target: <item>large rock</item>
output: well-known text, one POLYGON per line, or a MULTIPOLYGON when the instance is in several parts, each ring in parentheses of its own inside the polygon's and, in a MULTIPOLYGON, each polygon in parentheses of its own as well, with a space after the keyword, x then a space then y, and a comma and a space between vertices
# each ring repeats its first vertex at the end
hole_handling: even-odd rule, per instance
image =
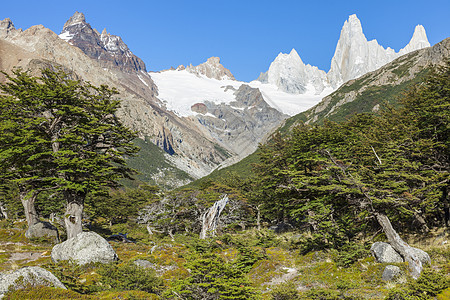
POLYGON ((52 261, 57 262, 63 260, 72 260, 80 265, 92 262, 108 263, 118 259, 117 255, 109 243, 103 238, 95 232, 83 232, 72 238, 54 246, 51 255, 52 261))
POLYGON ((431 259, 427 252, 424 251, 420 249, 412 247, 412 248, 419 259, 423 265, 427 264, 431 264, 431 259))
POLYGON ((25 288, 27 286, 47 286, 61 288, 66 289, 66 287, 61 283, 59 279, 55 277, 52 273, 40 267, 25 267, 18 270, 5 273, 0 273, 0 297, 1 299, 8 290, 16 290, 25 288), (24 279, 18 280, 20 276, 24 279))
POLYGON ((370 250, 376 261, 380 263, 401 263, 404 261, 400 254, 394 250, 390 244, 383 242, 375 242, 372 246, 370 250))
POLYGON ((58 233, 57 228, 48 222, 39 222, 29 227, 25 234, 26 238, 37 238, 46 237, 56 239, 54 240, 59 241, 59 237, 58 233))
MULTIPOLYGON (((382 242, 377 242, 372 245, 370 250, 377 262, 382 263, 400 263, 404 261, 400 254, 394 250, 390 244, 382 242)), ((417 248, 411 247, 423 265, 427 264, 431 264, 431 259, 427 252, 417 248)))
POLYGON ((400 268, 398 266, 388 265, 385 269, 382 275, 382 280, 387 281, 392 281, 402 273, 400 268))

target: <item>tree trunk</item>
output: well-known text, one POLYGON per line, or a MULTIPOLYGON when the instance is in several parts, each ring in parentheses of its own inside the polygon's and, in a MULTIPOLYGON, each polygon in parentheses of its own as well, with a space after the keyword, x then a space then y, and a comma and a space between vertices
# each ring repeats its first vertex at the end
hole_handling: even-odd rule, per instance
POLYGON ((260 208, 261 204, 256 206, 257 212, 257 230, 260 231, 261 231, 261 215, 260 208))
POLYGON ((65 228, 66 226, 67 239, 73 238, 77 235, 82 232, 82 218, 84 198, 84 194, 74 193, 76 194, 66 193, 65 194, 67 202, 66 210, 64 218, 65 228))
POLYGON ((35 192, 31 192, 21 191, 19 194, 20 199, 23 205, 26 218, 28 226, 29 227, 36 224, 40 222, 37 212, 35 208, 35 201, 37 197, 38 194, 35 192))
POLYGON ((6 220, 8 220, 8 215, 6 207, 1 201, 0 203, 0 209, 1 213, 6 220))
POLYGON ((380 213, 375 212, 375 215, 378 221, 387 237, 390 244, 395 250, 401 254, 406 262, 408 262, 412 277, 416 279, 419 277, 423 267, 421 262, 411 246, 404 242, 392 226, 392 225, 387 215, 380 213))
POLYGON ((208 235, 213 236, 215 235, 215 233, 221 212, 225 207, 228 202, 228 196, 226 195, 221 198, 222 199, 214 203, 214 205, 207 210, 202 216, 202 227, 201 232, 199 238, 201 239, 205 239, 208 235))

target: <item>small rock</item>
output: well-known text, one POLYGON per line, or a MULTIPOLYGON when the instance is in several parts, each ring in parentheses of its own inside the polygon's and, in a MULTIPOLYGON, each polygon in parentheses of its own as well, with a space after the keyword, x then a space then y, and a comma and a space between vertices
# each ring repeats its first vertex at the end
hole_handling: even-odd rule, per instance
POLYGON ((400 268, 396 266, 392 265, 388 265, 384 270, 383 274, 382 275, 382 280, 387 281, 392 281, 402 273, 400 268))
POLYGON ((59 279, 55 277, 52 273, 40 267, 25 267, 18 270, 5 273, 0 273, 0 298, 2 298, 6 292, 7 293, 9 289, 15 290, 22 289, 27 285, 36 286, 47 286, 61 288, 66 289, 66 287, 61 283, 59 279), (21 283, 16 281, 22 276, 23 280, 21 283))
POLYGON ((52 250, 51 257, 54 262, 62 260, 73 260, 80 265, 92 262, 108 263, 118 259, 117 255, 109 243, 103 238, 95 232, 82 232, 76 236, 62 243, 55 245, 52 250))
POLYGON ((134 260, 134 264, 140 267, 145 268, 150 268, 155 269, 155 265, 150 262, 146 260, 139 259, 135 261, 134 260))
POLYGON ((382 242, 375 242, 372 246, 370 250, 376 261, 380 263, 399 263, 403 262, 403 259, 398 252, 395 251, 390 244, 382 242))

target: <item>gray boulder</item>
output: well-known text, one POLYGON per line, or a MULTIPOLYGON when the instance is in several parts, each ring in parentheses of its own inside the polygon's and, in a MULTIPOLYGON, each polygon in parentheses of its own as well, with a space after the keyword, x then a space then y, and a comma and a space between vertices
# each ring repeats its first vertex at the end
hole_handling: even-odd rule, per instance
POLYGON ((382 275, 382 280, 387 281, 392 281, 402 273, 400 268, 397 266, 392 265, 388 265, 384 270, 383 274, 382 275))
POLYGON ((29 227, 25 234, 26 238, 34 238, 47 237, 52 238, 56 241, 60 240, 59 239, 57 228, 48 222, 39 222, 29 227))
POLYGON ((25 286, 47 286, 61 288, 66 289, 66 287, 61 283, 59 279, 55 277, 52 273, 40 267, 25 267, 18 270, 5 273, 0 273, 0 297, 1 299, 8 290, 16 290, 25 288, 25 286), (23 279, 18 281, 19 277, 23 277, 23 279))
POLYGON ((431 259, 427 252, 424 251, 420 249, 412 247, 415 253, 416 254, 423 265, 430 264, 431 264, 431 259))
POLYGON ((401 263, 404 261, 400 254, 394 250, 390 244, 382 242, 375 242, 372 246, 370 250, 376 261, 380 263, 401 263))
POLYGON ((103 238, 95 232, 82 232, 76 236, 62 243, 55 245, 52 250, 51 257, 54 262, 57 262, 63 260, 72 260, 81 265, 92 262, 108 263, 118 259, 117 255, 109 243, 103 238))

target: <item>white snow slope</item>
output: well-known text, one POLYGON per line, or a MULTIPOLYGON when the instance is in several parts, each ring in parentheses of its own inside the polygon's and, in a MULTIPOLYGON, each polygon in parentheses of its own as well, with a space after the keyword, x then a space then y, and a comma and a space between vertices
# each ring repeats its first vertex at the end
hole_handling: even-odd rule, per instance
POLYGON ((167 109, 172 111, 181 116, 191 116, 197 114, 190 109, 193 104, 209 101, 215 103, 223 103, 228 104, 235 100, 234 91, 230 89, 226 90, 226 86, 231 86, 237 89, 244 83, 254 88, 259 88, 266 102, 272 107, 283 113, 292 116, 310 108, 319 102, 324 97, 333 91, 331 88, 326 89, 320 94, 315 94, 315 89, 311 86, 307 86, 307 91, 303 94, 290 94, 279 90, 277 86, 273 84, 262 83, 258 81, 253 81, 249 83, 232 80, 220 80, 208 78, 203 75, 196 75, 184 70, 169 70, 156 73, 149 73, 158 88, 158 98, 164 102, 167 109))

